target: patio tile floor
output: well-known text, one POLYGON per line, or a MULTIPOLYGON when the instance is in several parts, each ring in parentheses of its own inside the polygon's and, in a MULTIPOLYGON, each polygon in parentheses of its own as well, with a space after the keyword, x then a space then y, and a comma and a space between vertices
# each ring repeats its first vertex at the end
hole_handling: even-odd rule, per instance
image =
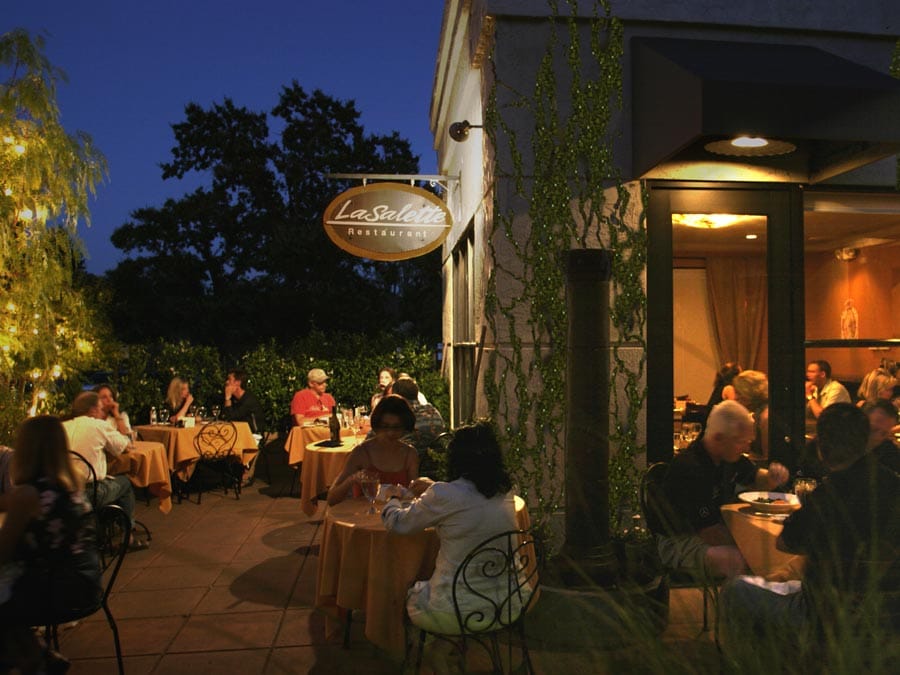
MULTIPOLYGON (((127 672, 132 675, 239 672, 245 675, 287 673, 400 673, 402 668, 366 641, 356 624, 350 649, 342 649, 339 636, 326 640, 324 618, 313 606, 320 524, 302 514, 297 497, 289 497, 291 473, 273 471, 273 486, 261 481, 243 491, 240 500, 219 493, 204 493, 201 504, 184 502, 164 516, 153 503, 138 502, 136 516, 154 532, 150 550, 127 555, 110 604, 117 620, 127 672)), ((695 673, 717 673, 720 667, 710 633, 701 633, 701 598, 699 590, 672 590, 669 623, 662 643, 689 656, 695 673)), ((99 675, 116 672, 112 634, 102 612, 60 631, 61 651, 72 660, 71 675, 99 675)), ((591 673, 646 672, 632 650, 619 653, 603 649, 560 652, 531 647, 532 659, 538 673, 591 673)), ((468 664, 469 672, 489 672, 475 655, 468 664)))

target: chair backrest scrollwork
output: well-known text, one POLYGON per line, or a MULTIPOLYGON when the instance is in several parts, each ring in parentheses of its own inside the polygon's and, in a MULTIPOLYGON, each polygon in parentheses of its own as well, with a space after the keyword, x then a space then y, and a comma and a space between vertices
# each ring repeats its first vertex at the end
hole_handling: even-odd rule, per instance
POLYGON ((455 573, 452 593, 460 634, 465 635, 476 635, 504 629, 516 623, 528 609, 539 583, 539 571, 543 562, 543 547, 530 531, 514 530, 496 535, 478 545, 466 557, 455 573))
POLYGON ((231 421, 214 421, 203 426, 194 439, 195 448, 202 459, 226 459, 232 454, 237 438, 237 429, 231 421))

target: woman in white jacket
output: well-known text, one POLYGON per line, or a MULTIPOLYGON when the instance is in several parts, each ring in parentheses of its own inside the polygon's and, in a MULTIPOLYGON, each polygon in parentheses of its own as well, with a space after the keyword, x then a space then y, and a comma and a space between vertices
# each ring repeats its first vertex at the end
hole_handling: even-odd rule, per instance
MULTIPOLYGON (((415 533, 433 526, 441 541, 433 575, 428 581, 417 582, 408 592, 407 609, 413 623, 429 631, 455 635, 459 630, 453 603, 452 586, 455 572, 464 559, 475 547, 491 537, 516 528, 514 495, 511 491, 511 480, 504 467, 501 452, 492 428, 486 422, 458 429, 449 447, 449 482, 431 483, 420 498, 405 506, 392 494, 382 512, 382 519, 388 531, 401 534, 415 533)), ((490 597, 503 597, 508 591, 506 577, 502 576, 472 581, 470 576, 466 582, 490 597)), ((458 587, 457 598, 464 616, 486 605, 484 598, 458 587)), ((493 622, 493 617, 486 614, 485 628, 493 622)), ((425 479, 419 479, 413 487, 415 491, 425 479)))

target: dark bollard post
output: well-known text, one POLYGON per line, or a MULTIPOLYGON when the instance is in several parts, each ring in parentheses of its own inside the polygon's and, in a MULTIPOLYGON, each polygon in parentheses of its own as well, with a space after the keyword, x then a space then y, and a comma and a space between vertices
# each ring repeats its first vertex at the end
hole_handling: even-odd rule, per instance
POLYGON ((566 258, 568 323, 565 464, 566 509, 565 542, 559 562, 559 570, 567 586, 606 585, 615 580, 617 564, 610 546, 609 519, 609 358, 609 306, 611 259, 609 252, 601 249, 569 250, 566 258))

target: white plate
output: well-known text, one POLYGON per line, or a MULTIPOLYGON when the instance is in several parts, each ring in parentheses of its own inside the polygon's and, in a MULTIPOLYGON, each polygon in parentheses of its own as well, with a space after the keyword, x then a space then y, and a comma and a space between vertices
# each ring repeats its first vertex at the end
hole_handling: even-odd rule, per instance
POLYGON ((744 492, 738 495, 740 500, 751 505, 756 510, 767 513, 788 513, 800 507, 800 503, 798 498, 795 494, 778 492, 751 491, 749 492, 744 492), (785 503, 774 503, 765 500, 781 500, 785 503))

